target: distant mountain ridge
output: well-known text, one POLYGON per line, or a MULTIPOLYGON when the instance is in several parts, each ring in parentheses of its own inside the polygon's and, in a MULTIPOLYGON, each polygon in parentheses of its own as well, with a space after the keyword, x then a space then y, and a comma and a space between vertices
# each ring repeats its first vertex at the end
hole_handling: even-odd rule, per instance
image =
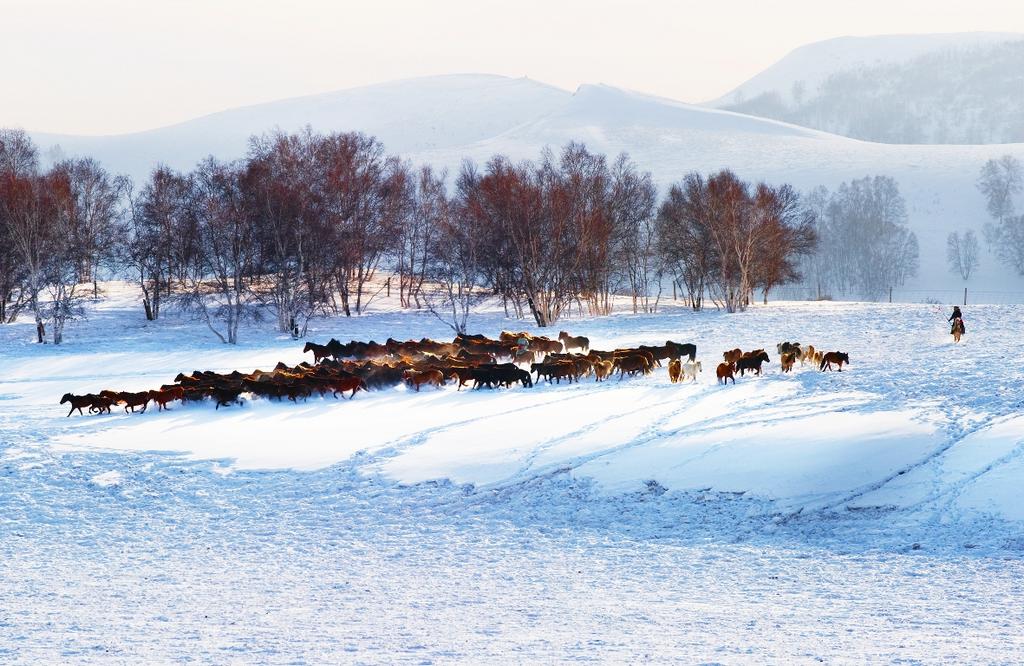
POLYGON ((130 134, 103 136, 83 136, 31 133, 36 142, 55 156, 89 154, 96 156, 110 169, 143 178, 158 161, 178 169, 188 169, 209 153, 223 159, 241 158, 247 150, 249 137, 279 128, 291 132, 308 125, 320 131, 361 131, 378 136, 389 150, 403 154, 470 143, 487 138, 552 111, 571 97, 570 92, 529 79, 480 74, 463 74, 407 79, 226 110, 169 126, 130 134))
POLYGON ((801 47, 720 99, 707 103, 711 106, 788 122, 858 139, 888 143, 925 144, 987 144, 1024 142, 1024 35, 1011 33, 968 33, 964 34, 840 38, 801 47))

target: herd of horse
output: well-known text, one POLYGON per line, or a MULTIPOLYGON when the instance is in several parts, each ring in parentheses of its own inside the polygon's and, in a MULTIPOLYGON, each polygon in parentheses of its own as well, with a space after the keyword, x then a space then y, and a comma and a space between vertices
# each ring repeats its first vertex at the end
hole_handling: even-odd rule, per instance
MULTIPOLYGON (((75 412, 111 413, 112 408, 123 406, 125 412, 144 412, 152 401, 161 411, 173 402, 192 403, 212 401, 217 409, 242 402, 242 395, 296 402, 317 395, 354 398, 357 392, 388 388, 403 384, 417 392, 425 386, 441 387, 453 381, 459 390, 470 384, 474 389, 511 387, 516 384, 529 388, 538 382, 573 383, 590 376, 598 383, 617 375, 620 381, 627 376, 647 376, 667 361, 670 382, 696 381, 702 369, 695 344, 667 341, 661 345, 646 345, 603 351, 591 348, 589 338, 561 332, 557 340, 522 332, 502 332, 496 339, 480 335, 457 335, 450 343, 428 339, 399 341, 390 338, 384 343, 356 341, 345 343, 332 339, 325 344, 306 343, 302 352, 313 354, 313 361, 291 366, 279 362, 272 371, 232 372, 197 371, 177 375, 172 383, 153 390, 135 392, 106 390, 83 395, 65 394, 59 404, 70 404, 69 417, 75 412)), ((771 362, 763 349, 746 352, 736 349, 725 352, 716 373, 721 384, 749 371, 760 376, 762 363, 771 362)), ((849 363, 848 355, 840 352, 824 353, 787 342, 778 345, 783 372, 789 372, 797 361, 818 363, 823 370, 849 363)))
MULTIPOLYGON (((785 341, 777 345, 782 373, 790 373, 798 361, 802 365, 811 363, 822 371, 831 371, 834 364, 841 373, 843 364, 850 364, 848 353, 838 351, 826 352, 817 349, 812 345, 803 346, 798 342, 785 341)), ((730 378, 735 385, 735 373, 739 373, 742 378, 747 371, 757 375, 762 375, 762 365, 771 361, 765 349, 758 349, 745 352, 737 348, 723 352, 723 362, 716 367, 716 375, 718 383, 727 384, 730 378)))

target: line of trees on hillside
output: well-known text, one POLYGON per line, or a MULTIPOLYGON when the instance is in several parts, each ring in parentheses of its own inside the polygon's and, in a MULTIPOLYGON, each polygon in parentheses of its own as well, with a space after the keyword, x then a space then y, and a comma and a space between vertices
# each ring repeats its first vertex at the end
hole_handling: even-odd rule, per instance
POLYGON ((890 288, 903 285, 907 279, 916 275, 919 267, 919 248, 916 236, 907 226, 906 204, 895 180, 885 175, 857 179, 841 184, 834 192, 822 187, 815 188, 806 198, 805 204, 811 212, 819 242, 818 251, 804 255, 800 270, 806 284, 812 287, 818 299, 835 295, 855 295, 868 300, 880 300, 890 288))
POLYGON ((1017 213, 1017 198, 1024 190, 1024 168, 1019 160, 1010 154, 998 158, 989 160, 982 166, 976 186, 985 198, 987 211, 992 219, 984 227, 984 235, 990 249, 997 259, 1020 275, 1024 275, 1024 213, 1017 213))
POLYGON ((915 270, 916 240, 901 226, 905 213, 893 182, 876 178, 845 185, 823 205, 821 191, 802 198, 791 186, 744 182, 733 172, 685 175, 660 202, 653 179, 624 154, 612 159, 574 143, 520 163, 497 155, 481 166, 466 161, 454 176, 427 166, 416 167, 387 151, 376 138, 358 133, 317 133, 309 130, 252 137, 247 157, 234 163, 208 158, 186 173, 159 165, 142 184, 111 175, 92 159, 71 159, 42 169, 36 148, 22 131, 0 130, 0 322, 11 322, 20 312, 32 312, 42 341, 46 324, 59 343, 67 321, 79 315, 84 298, 98 297, 97 275, 127 277, 141 288, 144 317, 157 321, 168 305, 191 313, 224 342, 237 343, 241 321, 269 316, 280 331, 302 336, 314 316, 361 314, 384 289, 395 290, 403 308, 425 308, 459 332, 465 332, 471 311, 484 298, 498 298, 509 316, 530 317, 539 326, 550 326, 569 314, 610 314, 614 295, 629 295, 634 313, 657 310, 664 285, 675 283, 696 310, 711 302, 730 311, 742 310, 760 293, 765 299, 772 288, 810 276, 814 279, 898 281, 915 270), (881 199, 878 225, 857 235, 858 218, 846 208, 868 195, 881 199))

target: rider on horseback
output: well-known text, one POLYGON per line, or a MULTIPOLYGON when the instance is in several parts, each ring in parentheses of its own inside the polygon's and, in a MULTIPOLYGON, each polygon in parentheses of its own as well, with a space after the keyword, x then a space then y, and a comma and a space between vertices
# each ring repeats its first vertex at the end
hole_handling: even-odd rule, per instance
POLYGON ((952 322, 953 326, 951 330, 951 334, 955 333, 957 325, 958 320, 961 334, 965 332, 962 313, 959 306, 954 306, 952 314, 947 321, 952 322))
POLYGON ((519 337, 516 341, 516 346, 514 362, 518 362, 519 359, 529 353, 529 339, 525 337, 519 337))

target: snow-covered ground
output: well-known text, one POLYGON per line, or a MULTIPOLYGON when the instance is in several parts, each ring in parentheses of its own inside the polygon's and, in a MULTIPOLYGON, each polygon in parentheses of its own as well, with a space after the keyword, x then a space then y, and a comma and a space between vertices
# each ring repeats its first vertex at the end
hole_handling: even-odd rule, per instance
MULTIPOLYGON (((325 662, 661 661, 712 662, 1019 662, 1024 660, 1024 501, 1024 440, 1019 343, 1024 317, 1017 306, 967 307, 968 335, 954 347, 941 306, 777 302, 742 314, 694 313, 670 304, 659 313, 566 321, 564 327, 601 348, 676 340, 696 343, 706 370, 696 385, 671 385, 663 368, 652 377, 493 391, 390 389, 342 401, 314 399, 298 405, 249 400, 242 407, 176 406, 170 412, 69 418, 58 402, 62 393, 154 387, 192 369, 247 370, 302 360, 301 344, 261 327, 245 330, 238 348, 217 344, 202 325, 168 314, 157 324, 143 322, 133 291, 113 286, 85 321, 72 326, 60 348, 33 345, 30 321, 0 329, 0 662, 325 662), (849 352, 852 363, 841 375, 799 367, 790 376, 779 373, 774 345, 786 339, 849 352), (772 360, 765 376, 718 387, 713 371, 723 349, 766 347, 772 360)), ((445 327, 426 313, 394 311, 383 301, 367 316, 315 322, 313 340, 448 337, 445 327)), ((470 326, 488 334, 524 325, 485 311, 470 326)))

